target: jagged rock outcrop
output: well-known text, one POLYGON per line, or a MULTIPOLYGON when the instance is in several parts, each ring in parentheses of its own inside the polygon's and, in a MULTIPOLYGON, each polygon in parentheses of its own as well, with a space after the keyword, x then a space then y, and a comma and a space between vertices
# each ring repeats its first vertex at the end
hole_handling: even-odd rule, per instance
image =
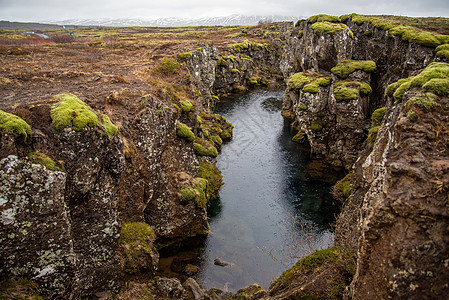
POLYGON ((2 246, 1 251, 2 279, 13 277, 24 277, 34 279, 48 295, 68 298, 91 295, 104 290, 118 291, 120 280, 120 265, 116 254, 120 230, 120 222, 118 216, 118 186, 124 165, 121 140, 117 135, 110 137, 102 126, 86 127, 76 131, 66 127, 63 131, 56 131, 51 123, 50 105, 43 103, 30 108, 27 117, 33 125, 34 136, 30 143, 21 142, 21 137, 17 137, 14 145, 6 143, 14 148, 6 152, 16 152, 19 156, 2 157, 2 188, 1 192, 2 204, 2 246), (31 163, 34 159, 32 153, 41 153, 43 166, 31 163), (23 248, 17 253, 17 245, 23 248), (60 167, 55 167, 55 160, 60 167))
MULTIPOLYGON (((447 144, 449 139, 447 125, 449 120, 447 90, 442 97, 433 94, 442 90, 430 90, 425 84, 430 78, 422 75, 419 79, 426 92, 421 92, 419 85, 405 92, 401 103, 391 103, 377 135, 376 141, 372 149, 367 149, 356 163, 353 184, 354 193, 349 197, 337 224, 336 233, 336 244, 358 250, 357 271, 347 297, 357 299, 378 297, 383 298, 399 298, 416 299, 424 297, 431 298, 439 298, 446 294, 449 288, 447 282, 449 271, 447 265, 449 254, 447 249, 449 221, 447 191, 449 184, 449 155, 447 144)), ((449 70, 447 64, 432 64, 423 73, 429 74, 431 69, 438 69, 437 78, 449 70)))

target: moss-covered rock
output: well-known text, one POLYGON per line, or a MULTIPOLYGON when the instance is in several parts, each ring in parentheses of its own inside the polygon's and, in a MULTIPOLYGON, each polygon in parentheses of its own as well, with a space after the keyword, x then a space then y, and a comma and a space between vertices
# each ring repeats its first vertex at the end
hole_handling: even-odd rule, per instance
POLYGON ((178 103, 180 103, 181 108, 183 112, 190 112, 193 106, 192 102, 188 100, 182 100, 178 103))
POLYGON ((367 83, 355 81, 338 81, 334 86, 334 94, 335 98, 338 102, 342 101, 346 101, 357 100, 359 93, 365 95, 371 93, 372 91, 371 87, 367 83))
POLYGON ((371 117, 372 125, 372 127, 379 126, 380 126, 385 115, 385 113, 386 107, 381 107, 383 108, 376 109, 373 113, 371 117))
POLYGON ((346 282, 350 282, 355 272, 355 263, 353 254, 344 248, 338 247, 331 247, 327 249, 317 251, 301 259, 292 267, 271 283, 270 288, 270 295, 282 294, 285 298, 300 299, 341 299, 346 286, 346 282), (316 280, 321 281, 314 285, 316 280), (317 279, 321 277, 325 277, 322 279, 317 279))
POLYGON ((332 195, 338 200, 342 203, 352 194, 351 180, 352 178, 353 172, 350 172, 342 179, 337 182, 334 186, 332 190, 332 195))
POLYGON ((54 99, 59 101, 52 106, 51 112, 52 124, 56 130, 61 131, 65 128, 70 126, 73 130, 78 131, 82 130, 85 126, 95 127, 98 123, 98 117, 96 113, 87 105, 76 96, 72 94, 60 94, 54 97, 54 99))
POLYGON ((153 247, 153 243, 156 237, 156 236, 151 226, 143 222, 127 222, 122 225, 120 236, 120 244, 123 268, 126 273, 132 274, 141 271, 154 271, 157 267, 159 256, 156 249, 153 247))
POLYGON ((349 75, 358 70, 361 70, 367 72, 372 72, 376 70, 376 64, 374 61, 368 60, 344 60, 339 63, 334 67, 331 70, 331 72, 340 78, 343 79, 347 78, 349 75))
POLYGON ((48 169, 54 171, 63 171, 63 166, 59 163, 58 165, 56 162, 46 155, 42 153, 38 152, 30 152, 27 157, 33 163, 39 164, 42 165, 48 169))
POLYGON ((176 129, 176 132, 177 136, 178 136, 185 139, 190 142, 192 142, 195 138, 195 136, 191 129, 186 125, 185 124, 178 121, 176 129))
POLYGON ((30 125, 24 120, 18 116, 0 110, 0 131, 4 133, 12 136, 16 138, 17 137, 22 136, 26 142, 28 136, 32 134, 32 130, 30 125))
POLYGON ((438 46, 435 50, 436 56, 441 57, 439 58, 449 59, 449 44, 445 44, 438 46))
POLYGON ((408 91, 412 89, 417 89, 421 88, 426 92, 435 94, 443 96, 449 94, 449 64, 445 63, 437 63, 435 62, 428 65, 422 72, 417 75, 402 79, 396 82, 389 85, 387 89, 387 94, 391 96, 392 95, 397 103, 402 101, 404 94, 408 91))
POLYGON ((348 26, 344 24, 339 23, 323 22, 317 22, 311 25, 311 27, 315 33, 321 35, 327 33, 325 34, 330 34, 332 35, 338 32, 348 28, 348 26))
POLYGON ((310 72, 300 72, 296 73, 289 78, 288 85, 289 90, 297 90, 297 91, 301 90, 305 92, 314 93, 318 93, 319 86, 326 87, 324 86, 329 86, 332 80, 331 77, 321 74, 310 72))
POLYGON ((198 172, 196 176, 207 180, 206 195, 209 198, 216 198, 220 189, 223 184, 223 180, 222 175, 219 169, 213 164, 206 161, 202 161, 198 172))
POLYGON ((339 17, 337 16, 328 15, 324 14, 319 14, 317 15, 312 16, 308 18, 307 17, 307 22, 310 23, 323 22, 340 23, 341 21, 339 17))
POLYGON ((202 156, 206 156, 217 157, 218 155, 218 151, 212 142, 199 138, 195 138, 194 141, 194 150, 197 155, 202 156))
POLYGON ((307 137, 306 133, 300 130, 301 131, 298 131, 292 139, 292 141, 299 143, 303 143, 306 139, 307 137))

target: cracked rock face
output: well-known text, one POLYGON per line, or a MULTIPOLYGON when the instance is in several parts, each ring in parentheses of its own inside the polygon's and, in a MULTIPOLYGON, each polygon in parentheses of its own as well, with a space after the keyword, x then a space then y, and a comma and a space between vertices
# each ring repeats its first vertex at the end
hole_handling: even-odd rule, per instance
MULTIPOLYGON (((117 135, 111 139, 106 135, 93 128, 87 127, 78 132, 68 129, 58 133, 50 127, 43 127, 44 130, 38 132, 32 146, 43 150, 56 160, 64 162, 64 171, 52 171, 39 164, 33 164, 26 158, 13 155, 2 157, 0 173, 1 182, 0 195, 0 237, 1 241, 0 254, 1 278, 24 277, 34 279, 46 294, 56 297, 81 297, 105 290, 118 290, 119 284, 120 265, 116 255, 120 230, 120 224, 118 216, 118 191, 120 176, 124 166, 121 138, 117 135)), ((1 139, 9 153, 27 154, 29 145, 14 144, 8 143, 8 137, 2 134, 1 139)))

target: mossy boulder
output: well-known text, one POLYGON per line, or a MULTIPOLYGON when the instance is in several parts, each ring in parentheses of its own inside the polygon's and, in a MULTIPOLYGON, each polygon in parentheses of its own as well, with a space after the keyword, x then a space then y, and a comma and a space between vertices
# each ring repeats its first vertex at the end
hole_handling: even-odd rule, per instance
POLYGON ((152 272, 156 270, 159 258, 157 251, 153 246, 156 236, 151 226, 143 222, 127 222, 122 224, 120 235, 120 250, 123 270, 127 273, 132 274, 142 271, 150 271, 152 272))
POLYGON ((190 112, 193 106, 192 102, 188 100, 182 100, 178 103, 180 103, 181 108, 183 112, 190 112))
POLYGON ((439 63, 435 62, 428 65, 422 72, 417 75, 402 79, 389 85, 387 89, 387 94, 391 96, 392 95, 397 103, 401 102, 405 93, 412 89, 422 89, 426 92, 442 96, 449 94, 449 64, 445 63, 439 63))
POLYGON ((177 136, 185 139, 190 142, 192 142, 195 138, 195 136, 191 129, 186 125, 183 123, 178 121, 176 129, 176 132, 177 136))
POLYGON ((218 157, 218 152, 217 148, 213 145, 213 143, 204 139, 199 138, 195 138, 194 141, 194 150, 197 155, 202 156, 218 157))
POLYGON ((346 285, 351 281, 355 273, 355 262, 353 253, 341 247, 331 247, 327 249, 317 251, 301 259, 292 267, 271 283, 269 291, 271 296, 281 295, 286 299, 342 299, 346 285))
POLYGON ((192 186, 185 187, 179 190, 178 194, 181 202, 185 202, 194 201, 196 205, 200 208, 206 208, 207 202, 208 202, 208 198, 206 193, 208 182, 205 178, 196 178, 194 181, 192 186))
POLYGON ((371 87, 367 83, 355 81, 338 81, 334 86, 334 95, 337 102, 346 101, 357 100, 359 93, 365 95, 370 94, 372 91, 371 87))
POLYGON ((300 72, 296 73, 289 78, 288 85, 289 90, 294 90, 298 91, 301 90, 305 92, 312 93, 318 93, 320 85, 322 87, 329 86, 332 80, 331 77, 321 74, 310 72, 300 72))
POLYGON ((338 32, 348 28, 348 26, 344 24, 340 23, 335 23, 324 21, 326 22, 318 22, 314 23, 311 27, 314 32, 319 35, 325 34, 329 34, 333 35, 338 32))
POLYGON ((107 134, 111 137, 118 132, 117 128, 111 121, 107 115, 101 115, 100 117, 86 104, 73 94, 59 94, 52 99, 59 101, 51 107, 51 111, 52 125, 57 131, 61 131, 65 128, 69 127, 75 131, 80 131, 87 126, 92 127, 101 126, 107 134))
POLYGON ((12 136, 15 138, 19 137, 23 137, 24 141, 27 141, 28 136, 32 135, 32 130, 30 125, 24 120, 18 116, 13 114, 8 113, 0 110, 0 131, 4 133, 12 136))
POLYGON ((319 14, 317 15, 312 16, 306 19, 308 23, 325 22, 340 23, 341 21, 339 17, 337 16, 328 15, 324 14, 319 14))
POLYGON ((376 64, 374 61, 368 60, 344 60, 339 63, 334 67, 331 70, 331 72, 340 78, 343 79, 347 78, 349 75, 358 70, 361 70, 365 72, 372 72, 376 70, 376 64))
POLYGON ((221 173, 219 169, 213 164, 206 161, 202 161, 198 172, 196 176, 203 179, 207 180, 206 194, 207 198, 216 198, 220 189, 223 184, 223 178, 221 173))

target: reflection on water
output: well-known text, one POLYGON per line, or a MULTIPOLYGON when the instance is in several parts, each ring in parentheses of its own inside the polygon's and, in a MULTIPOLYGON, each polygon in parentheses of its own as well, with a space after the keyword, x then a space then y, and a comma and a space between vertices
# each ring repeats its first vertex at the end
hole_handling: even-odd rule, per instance
POLYGON ((282 273, 287 267, 275 261, 289 259, 284 251, 294 248, 296 256, 307 254, 301 241, 305 241, 303 227, 313 227, 313 231, 306 230, 316 247, 325 247, 334 240, 329 224, 334 221, 335 208, 329 196, 330 185, 321 182, 305 181, 304 171, 308 162, 308 152, 304 152, 299 145, 291 141, 292 136, 280 113, 283 92, 259 91, 219 104, 215 112, 224 115, 234 126, 234 139, 223 147, 222 152, 218 159, 218 166, 222 172, 225 184, 220 192, 220 197, 209 207, 210 224, 211 232, 205 242, 199 272, 195 277, 206 289, 217 288, 235 291, 245 286, 256 283, 268 288, 271 281, 282 273), (215 258, 231 263, 225 267, 214 265, 215 258), (274 260, 269 254, 270 250, 275 255, 274 260))

